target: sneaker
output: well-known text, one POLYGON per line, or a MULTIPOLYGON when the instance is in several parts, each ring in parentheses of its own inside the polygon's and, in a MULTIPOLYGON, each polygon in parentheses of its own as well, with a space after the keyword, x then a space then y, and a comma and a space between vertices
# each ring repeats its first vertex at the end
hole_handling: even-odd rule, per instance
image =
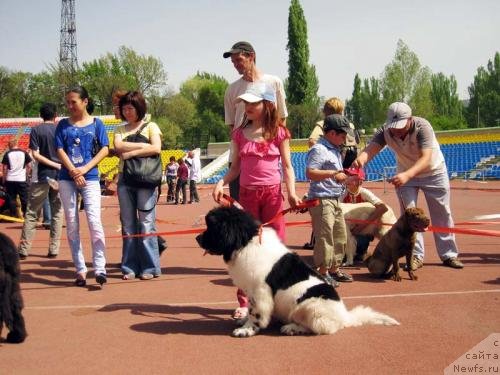
MULTIPOLYGON (((423 259, 413 256, 411 262, 411 269, 412 271, 416 271, 418 269, 423 267, 423 259)), ((405 263, 404 270, 407 271, 408 271, 407 265, 405 263)))
POLYGON ((336 272, 332 272, 331 275, 331 277, 335 280, 339 282, 352 282, 353 280, 352 276, 346 273, 341 270, 337 270, 336 272))
POLYGON ((459 261, 457 257, 452 257, 443 261, 443 265, 448 267, 457 269, 461 269, 465 266, 464 265, 463 263, 459 261))
POLYGON ((321 275, 326 283, 331 285, 333 288, 337 288, 340 284, 328 273, 321 275))
POLYGON ((308 242, 304 244, 302 248, 305 249, 311 250, 314 249, 314 245, 308 242))
POLYGON ((21 260, 25 260, 28 256, 26 254, 18 253, 20 261, 21 260))
POLYGON ((101 285, 101 286, 107 282, 107 278, 105 274, 101 273, 99 274, 97 274, 95 280, 96 278, 96 282, 101 285))
POLYGON ((48 258, 55 258, 59 255, 56 253, 50 253, 50 251, 47 255, 48 258))

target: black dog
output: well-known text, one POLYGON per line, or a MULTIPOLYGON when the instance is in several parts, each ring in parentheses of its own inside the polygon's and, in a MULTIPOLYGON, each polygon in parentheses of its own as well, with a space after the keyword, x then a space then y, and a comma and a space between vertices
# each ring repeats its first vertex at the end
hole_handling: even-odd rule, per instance
POLYGON ((9 331, 6 341, 12 343, 20 343, 24 341, 27 335, 25 327, 25 323, 21 311, 23 307, 23 301, 19 283, 20 273, 19 258, 16 247, 12 240, 4 234, 0 232, 0 326, 0 335, 4 323, 9 331))
POLYGON ((358 306, 348 311, 334 288, 325 282, 325 280, 282 243, 273 229, 264 227, 260 234, 259 225, 248 213, 233 207, 219 207, 210 211, 205 218, 207 229, 197 237, 198 244, 211 254, 223 257, 234 284, 245 292, 250 302, 249 318, 243 326, 234 330, 233 335, 239 337, 250 337, 267 327, 272 316, 284 323, 281 329, 282 334, 292 335, 308 333, 321 334, 333 334, 339 329, 367 324, 398 325, 397 321, 387 315, 374 311, 368 307, 358 306))

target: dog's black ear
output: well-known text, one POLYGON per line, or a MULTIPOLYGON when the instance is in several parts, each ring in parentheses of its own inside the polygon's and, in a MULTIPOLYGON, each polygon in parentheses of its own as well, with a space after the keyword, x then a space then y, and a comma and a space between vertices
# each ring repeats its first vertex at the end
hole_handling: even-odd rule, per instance
POLYGON ((258 234, 259 224, 251 215, 244 211, 235 207, 220 207, 211 210, 206 217, 207 231, 206 236, 208 236, 207 243, 210 243, 210 249, 207 249, 213 254, 222 254, 225 261, 228 262, 231 258, 234 252, 246 246, 254 236, 258 234))
POLYGON ((0 255, 3 259, 4 266, 5 271, 13 275, 19 275, 20 271, 20 267, 18 259, 17 249, 14 243, 10 237, 3 233, 0 233, 0 247, 1 253, 0 255))

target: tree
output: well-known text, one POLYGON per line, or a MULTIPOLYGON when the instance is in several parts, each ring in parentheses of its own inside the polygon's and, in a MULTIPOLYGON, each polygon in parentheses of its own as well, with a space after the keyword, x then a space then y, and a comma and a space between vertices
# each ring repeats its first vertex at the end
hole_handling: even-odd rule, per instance
POLYGON ((389 103, 397 101, 408 102, 412 98, 416 82, 416 78, 420 69, 420 63, 416 54, 410 50, 406 44, 402 40, 398 40, 396 53, 392 62, 385 67, 381 80, 381 85, 383 97, 386 102, 389 103))
POLYGON ((500 126, 500 54, 496 51, 493 61, 489 60, 486 69, 483 67, 479 67, 475 76, 474 81, 468 88, 470 98, 467 110, 467 119, 470 127, 500 126))
POLYGON ((354 123, 357 128, 364 128, 361 123, 362 115, 362 109, 361 86, 361 80, 357 72, 354 79, 352 98, 346 102, 346 106, 345 110, 346 116, 348 116, 350 120, 354 123))
POLYGON ((386 114, 386 106, 381 97, 380 81, 372 76, 370 79, 364 79, 361 91, 361 102, 362 112, 360 124, 361 128, 366 130, 379 127, 385 120, 386 114))
POLYGON ((180 94, 189 101, 194 104, 196 111, 196 116, 193 120, 193 126, 184 129, 184 144, 190 148, 195 147, 205 147, 208 143, 213 141, 218 142, 229 140, 229 135, 227 127, 224 122, 224 94, 228 85, 227 81, 223 78, 213 74, 202 72, 198 72, 195 76, 181 84, 180 94))
POLYGON ((302 8, 298 0, 292 0, 289 8, 288 27, 288 39, 287 50, 289 51, 288 70, 289 75, 286 83, 287 99, 290 104, 307 104, 318 105, 318 98, 317 93, 319 85, 314 66, 309 64, 309 50, 307 36, 307 25, 302 8))

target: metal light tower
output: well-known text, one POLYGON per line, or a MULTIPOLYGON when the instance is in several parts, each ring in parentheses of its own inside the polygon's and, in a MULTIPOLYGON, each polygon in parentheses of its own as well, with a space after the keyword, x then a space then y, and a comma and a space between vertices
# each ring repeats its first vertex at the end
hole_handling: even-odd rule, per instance
POLYGON ((75 0, 62 0, 61 15, 60 43, 59 60, 62 66, 66 68, 68 72, 73 73, 77 70, 78 65, 77 58, 76 26, 75 17, 75 0))

